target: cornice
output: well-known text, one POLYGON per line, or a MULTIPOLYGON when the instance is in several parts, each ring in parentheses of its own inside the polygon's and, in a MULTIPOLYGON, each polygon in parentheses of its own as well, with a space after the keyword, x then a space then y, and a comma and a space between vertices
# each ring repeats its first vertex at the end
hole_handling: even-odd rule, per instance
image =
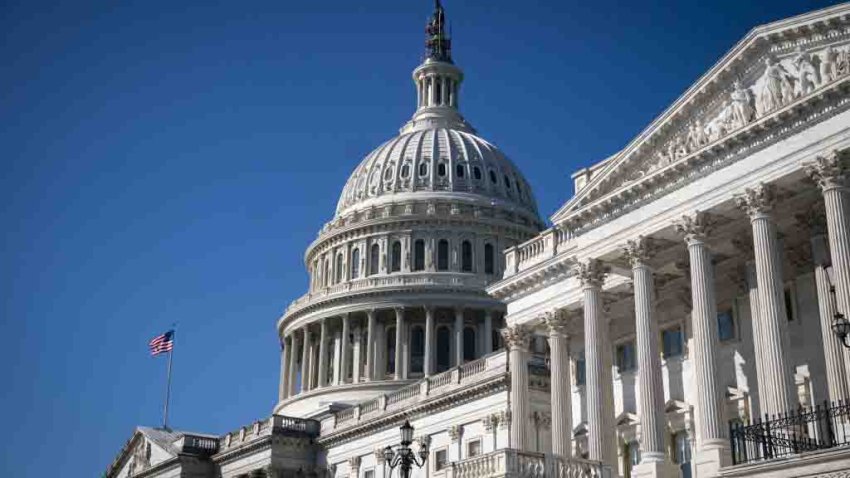
POLYGON ((487 293, 495 298, 505 302, 510 302, 555 283, 565 280, 575 274, 573 269, 576 264, 574 250, 562 253, 545 261, 536 264, 511 276, 507 279, 493 284, 487 288, 487 293))

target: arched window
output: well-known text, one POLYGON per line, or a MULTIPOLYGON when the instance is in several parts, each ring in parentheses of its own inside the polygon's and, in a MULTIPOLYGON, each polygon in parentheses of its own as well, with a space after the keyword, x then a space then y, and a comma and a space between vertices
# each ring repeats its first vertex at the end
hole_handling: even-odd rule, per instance
POLYGON ((462 262, 462 266, 461 268, 463 272, 472 272, 473 268, 473 257, 472 246, 471 242, 467 241, 463 241, 461 249, 462 262))
POLYGON ((335 283, 339 283, 343 281, 343 254, 339 253, 336 258, 335 271, 335 283))
POLYGON ((438 164, 438 175, 442 177, 446 175, 446 164, 441 162, 441 163, 438 164))
POLYGON ((369 275, 377 274, 379 272, 380 258, 380 247, 377 243, 372 245, 370 251, 369 275))
POLYGON ((496 184, 497 182, 497 177, 494 171, 490 169, 489 174, 491 182, 491 183, 496 184))
POLYGON ((437 349, 436 366, 437 372, 441 372, 447 370, 451 367, 451 356, 450 352, 451 344, 451 335, 449 329, 446 327, 441 327, 437 329, 437 349))
POLYGON ((441 105, 442 103, 442 88, 441 81, 436 81, 435 84, 435 101, 434 105, 441 105))
POLYGON ((426 176, 428 173, 428 164, 424 162, 423 162, 419 164, 419 176, 426 176))
POLYGON ((391 248, 391 267, 390 272, 397 272, 401 270, 401 245, 400 241, 393 241, 391 248))
POLYGON ((476 351, 476 333, 474 328, 468 327, 463 329, 463 357, 464 361, 470 361, 475 359, 476 351))
POLYGON ((384 177, 385 181, 390 181, 392 178, 392 165, 388 165, 384 172, 384 177))
POLYGON ((495 270, 495 257, 494 248, 492 244, 487 243, 484 247, 484 262, 485 274, 494 274, 495 270))
POLYGON ((329 284, 330 280, 330 261, 329 259, 325 259, 324 265, 323 278, 323 284, 326 288, 329 284))
POLYGON ((437 254, 437 270, 442 271, 448 270, 449 258, 449 245, 447 240, 443 239, 438 241, 437 254))
POLYGON ((460 164, 459 164, 457 165, 456 166, 456 174, 458 178, 463 178, 465 173, 465 170, 464 165, 460 164))
POLYGON ((479 167, 477 166, 475 166, 473 170, 474 178, 476 180, 480 180, 482 177, 481 171, 479 167))
POLYGON ((414 252, 413 271, 420 271, 424 270, 425 266, 425 240, 419 239, 414 242, 414 252))
POLYGON ((404 178, 408 178, 410 174, 410 165, 406 163, 402 166, 401 173, 401 177, 404 178))
POLYGON ((391 327, 386 330, 386 340, 387 362, 387 374, 395 374, 395 347, 396 343, 395 334, 396 330, 395 327, 391 327))
POLYGON ((359 248, 353 248, 351 256, 351 260, 350 273, 351 279, 355 279, 359 277, 359 267, 360 257, 359 248))
POLYGON ((511 187, 511 182, 508 176, 506 175, 505 174, 504 179, 506 189, 510 189, 511 187))
POLYGON ((424 339, 424 329, 420 326, 414 326, 411 331, 411 362, 410 364, 411 368, 410 372, 415 373, 422 373, 424 370, 424 352, 425 348, 424 339))

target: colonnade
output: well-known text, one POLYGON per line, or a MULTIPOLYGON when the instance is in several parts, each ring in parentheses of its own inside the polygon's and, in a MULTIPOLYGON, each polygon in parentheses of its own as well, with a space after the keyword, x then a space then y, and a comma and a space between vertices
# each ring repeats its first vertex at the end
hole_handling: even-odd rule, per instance
POLYGON ((347 313, 337 317, 326 317, 288 332, 282 342, 281 357, 280 400, 317 388, 381 380, 405 380, 433 374, 489 353, 494 349, 493 330, 501 319, 501 312, 491 309, 467 309, 460 307, 435 307, 397 307, 389 309, 370 309, 357 313, 347 313))
MULTIPOLYGON (((747 215, 752 231, 752 256, 749 269, 750 299, 756 345, 754 349, 762 415, 776 415, 797 409, 798 404, 788 343, 780 245, 775 220, 776 187, 761 183, 735 198, 736 205, 747 215)), ((729 463, 727 425, 723 412, 725 393, 718 379, 718 348, 717 301, 712 249, 712 222, 706 214, 698 212, 684 217, 674 226, 684 239, 689 258, 693 340, 691 347, 695 381, 698 467, 701 460, 714 470, 729 463)), ((819 186, 825 207, 825 224, 810 230, 829 393, 830 400, 849 399, 850 379, 845 365, 847 354, 829 329, 836 311, 850 316, 850 198, 846 168, 836 154, 819 158, 806 169, 819 186), (831 266, 834 278, 831 284, 825 270, 831 266), (830 285, 836 292, 833 300, 830 285)), ((666 454, 664 395, 653 287, 654 272, 650 265, 654 252, 651 238, 639 237, 626 243, 622 255, 632 267, 637 359, 638 363, 641 461, 635 471, 641 476, 667 476, 676 472, 666 454)), ((589 457, 617 469, 616 428, 614 424, 613 384, 611 376, 612 348, 600 296, 608 269, 597 259, 583 259, 574 271, 583 291, 586 412, 588 429, 587 446, 589 457)), ((569 351, 563 311, 547 313, 543 321, 549 332, 551 360, 552 446, 555 454, 571 456, 572 431, 569 369, 563 365, 569 351)), ((511 441, 513 448, 530 450, 527 427, 529 397, 527 367, 530 330, 528 325, 515 325, 502 332, 510 355, 512 428, 511 441)))

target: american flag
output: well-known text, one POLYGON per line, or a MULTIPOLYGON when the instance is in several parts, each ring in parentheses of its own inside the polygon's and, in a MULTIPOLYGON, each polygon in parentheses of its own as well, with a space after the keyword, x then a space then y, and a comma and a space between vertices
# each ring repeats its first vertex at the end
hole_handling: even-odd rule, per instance
POLYGON ((173 349, 173 337, 174 331, 170 330, 154 338, 149 343, 150 350, 152 357, 162 353, 169 352, 173 349))

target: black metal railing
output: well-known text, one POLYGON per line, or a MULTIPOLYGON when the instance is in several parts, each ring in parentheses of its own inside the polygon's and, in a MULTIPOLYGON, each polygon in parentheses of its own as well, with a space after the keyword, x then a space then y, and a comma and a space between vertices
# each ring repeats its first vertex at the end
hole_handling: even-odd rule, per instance
POLYGON ((850 445, 850 401, 831 402, 826 401, 813 407, 801 408, 794 412, 765 417, 757 422, 748 424, 730 422, 730 437, 733 465, 786 457, 800 453, 850 445))

